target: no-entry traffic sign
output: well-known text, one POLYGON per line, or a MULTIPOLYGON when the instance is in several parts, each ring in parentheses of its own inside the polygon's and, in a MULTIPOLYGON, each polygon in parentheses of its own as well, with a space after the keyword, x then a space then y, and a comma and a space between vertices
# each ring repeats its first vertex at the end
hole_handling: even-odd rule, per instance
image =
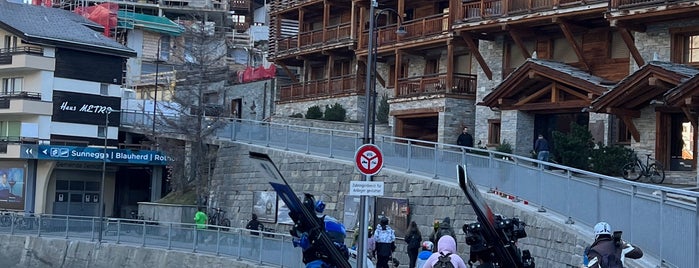
POLYGON ((366 144, 359 147, 356 152, 355 157, 355 162, 358 169, 362 174, 367 175, 375 175, 380 171, 383 166, 383 156, 379 148, 372 144, 366 144))

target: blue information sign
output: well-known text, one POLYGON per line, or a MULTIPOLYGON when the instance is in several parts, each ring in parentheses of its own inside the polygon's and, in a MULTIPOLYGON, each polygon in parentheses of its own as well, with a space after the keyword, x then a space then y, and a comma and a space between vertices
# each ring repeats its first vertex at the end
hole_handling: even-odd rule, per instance
MULTIPOLYGON (((37 159, 68 161, 97 162, 105 161, 111 163, 137 164, 152 165, 167 165, 166 156, 157 151, 145 150, 113 149, 107 148, 105 153, 105 148, 93 147, 59 146, 48 145, 39 145, 35 154, 37 159)), ((29 158, 30 154, 26 154, 22 156, 29 158)))

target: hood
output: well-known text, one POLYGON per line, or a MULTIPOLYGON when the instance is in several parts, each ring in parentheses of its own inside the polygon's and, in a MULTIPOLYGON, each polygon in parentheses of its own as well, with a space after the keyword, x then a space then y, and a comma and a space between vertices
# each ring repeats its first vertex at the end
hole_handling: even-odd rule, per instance
POLYGON ((439 228, 443 229, 447 229, 451 228, 450 225, 450 219, 451 218, 447 217, 439 224, 439 228))
POLYGON ((438 244, 438 251, 441 252, 445 251, 443 252, 455 253, 456 251, 456 243, 453 237, 452 237, 448 235, 444 235, 439 239, 438 244))

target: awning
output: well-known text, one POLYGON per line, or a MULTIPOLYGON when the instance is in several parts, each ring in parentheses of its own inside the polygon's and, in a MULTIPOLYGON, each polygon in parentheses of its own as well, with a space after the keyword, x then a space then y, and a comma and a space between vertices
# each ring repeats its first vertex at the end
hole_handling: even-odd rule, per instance
POLYGON ((140 28, 155 32, 157 32, 175 36, 181 35, 184 31, 184 27, 176 23, 165 17, 156 16, 124 11, 118 11, 118 27, 131 29, 136 28, 140 28))

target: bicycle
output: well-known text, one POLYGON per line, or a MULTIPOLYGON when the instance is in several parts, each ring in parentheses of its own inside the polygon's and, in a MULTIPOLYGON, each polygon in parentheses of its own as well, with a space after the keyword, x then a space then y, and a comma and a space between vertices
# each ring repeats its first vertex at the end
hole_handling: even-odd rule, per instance
MULTIPOLYGON (((215 208, 214 207, 213 212, 209 218, 208 223, 210 225, 229 227, 231 226, 231 223, 229 219, 225 217, 225 211, 220 208, 215 208)), ((231 228, 222 228, 222 230, 227 231, 231 228)))
POLYGON ((647 157, 644 165, 641 160, 637 158, 633 161, 623 166, 622 170, 623 178, 632 181, 638 180, 642 176, 648 177, 652 183, 659 184, 663 182, 665 178, 665 174, 664 169, 661 163, 654 159, 650 157, 652 154, 646 154, 647 157))

